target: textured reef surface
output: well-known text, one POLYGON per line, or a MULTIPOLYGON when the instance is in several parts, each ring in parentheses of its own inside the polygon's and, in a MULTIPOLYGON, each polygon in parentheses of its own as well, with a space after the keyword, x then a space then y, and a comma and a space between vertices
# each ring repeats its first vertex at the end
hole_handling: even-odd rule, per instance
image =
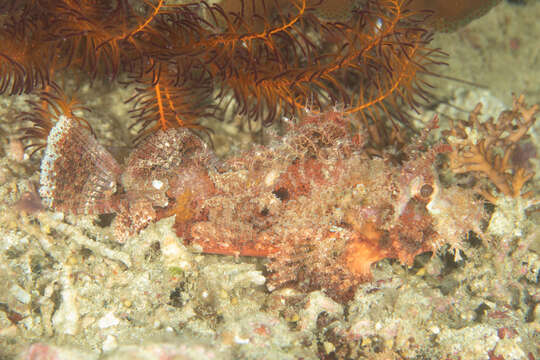
MULTIPOLYGON (((31 94, 0 99, 0 359, 487 359, 539 359, 540 313, 539 152, 539 85, 530 79, 540 72, 540 53, 532 40, 540 33, 536 20, 540 13, 538 1, 516 6, 504 1, 487 15, 450 34, 437 34, 432 44, 450 53, 447 75, 477 82, 489 89, 440 79, 431 104, 405 114, 419 131, 382 133, 365 122, 359 114, 346 114, 338 106, 322 113, 306 111, 260 132, 235 115, 225 121, 201 123, 214 131, 208 134, 178 128, 159 130, 129 147, 130 131, 125 123, 131 105, 123 103, 135 89, 97 84, 79 87, 80 101, 93 110, 85 117, 91 125, 65 114, 51 127, 44 150, 31 157, 17 137, 20 125, 12 121, 20 112, 33 110, 25 100, 40 101, 31 94)), ((468 2, 478 8, 477 16, 498 1, 468 2)), ((332 7, 319 9, 322 16, 336 17, 332 7)), ((450 22, 452 26, 470 21, 471 15, 450 22)))

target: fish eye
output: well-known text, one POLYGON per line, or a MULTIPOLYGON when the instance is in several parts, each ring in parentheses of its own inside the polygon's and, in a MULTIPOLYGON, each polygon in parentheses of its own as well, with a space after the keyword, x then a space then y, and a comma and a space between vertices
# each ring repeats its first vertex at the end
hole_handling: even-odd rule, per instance
POLYGON ((428 184, 424 184, 421 188, 420 191, 420 195, 425 198, 431 196, 434 190, 432 186, 428 184))

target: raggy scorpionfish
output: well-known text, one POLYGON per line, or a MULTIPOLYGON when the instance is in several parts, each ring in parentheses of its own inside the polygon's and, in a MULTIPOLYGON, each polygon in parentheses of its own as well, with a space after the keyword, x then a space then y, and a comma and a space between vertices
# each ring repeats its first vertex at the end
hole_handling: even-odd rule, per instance
POLYGON ((371 157, 366 150, 365 135, 359 123, 334 111, 323 115, 308 115, 291 125, 286 137, 273 139, 268 145, 254 145, 251 149, 224 160, 217 159, 204 141, 187 129, 172 129, 152 134, 134 150, 122 166, 100 145, 87 128, 77 121, 62 116, 50 133, 41 168, 40 194, 47 205, 55 210, 79 214, 115 213, 114 232, 119 242, 136 241, 136 234, 151 223, 168 216, 176 216, 174 227, 179 237, 204 253, 267 258, 267 286, 269 290, 291 285, 305 291, 320 289, 341 302, 351 298, 357 285, 371 278, 370 265, 384 258, 397 258, 402 264, 411 265, 415 256, 425 252, 434 252, 447 242, 456 252, 468 230, 478 231, 484 210, 470 191, 440 187, 433 165, 436 155, 445 150, 443 144, 427 150, 421 144, 409 146, 405 160, 398 164, 387 156, 371 157), (352 122, 358 130, 351 135, 352 122))

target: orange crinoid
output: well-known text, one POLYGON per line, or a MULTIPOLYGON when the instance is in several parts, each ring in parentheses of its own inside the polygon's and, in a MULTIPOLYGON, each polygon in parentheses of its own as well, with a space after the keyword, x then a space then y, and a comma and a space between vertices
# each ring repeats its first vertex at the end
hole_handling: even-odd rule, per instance
POLYGON ((424 26, 426 13, 410 11, 406 0, 367 0, 356 6, 355 1, 273 0, 252 0, 224 1, 212 5, 204 1, 173 5, 161 0, 118 1, 68 0, 3 1, 0 10, 10 11, 10 18, 0 18, 0 93, 17 94, 39 90, 48 91, 50 86, 68 74, 81 73, 93 80, 121 81, 133 85, 132 112, 143 137, 153 131, 175 127, 195 127, 202 116, 228 110, 244 115, 247 121, 260 121, 265 124, 297 114, 308 104, 313 111, 336 105, 344 106, 349 113, 362 113, 365 122, 373 122, 376 114, 399 114, 403 104, 414 106, 418 99, 425 96, 423 80, 417 74, 427 71, 430 64, 437 63, 437 52, 429 48, 430 35, 424 26))

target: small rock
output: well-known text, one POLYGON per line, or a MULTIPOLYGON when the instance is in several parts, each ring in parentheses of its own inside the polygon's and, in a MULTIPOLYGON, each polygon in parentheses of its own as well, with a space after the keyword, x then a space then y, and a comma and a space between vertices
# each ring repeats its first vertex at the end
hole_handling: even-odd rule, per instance
POLYGON ((65 334, 71 335, 75 335, 78 330, 79 317, 79 312, 76 299, 76 292, 72 289, 66 289, 62 291, 62 302, 58 310, 54 314, 52 321, 56 331, 65 334))
POLYGON ((498 342, 493 352, 495 357, 507 360, 515 360, 526 359, 527 357, 523 350, 520 347, 516 340, 519 340, 519 338, 512 339, 503 339, 498 342))
POLYGON ((26 304, 30 303, 31 299, 31 295, 18 285, 14 284, 10 289, 10 291, 15 298, 20 302, 24 304, 26 304))
POLYGON ((108 335, 105 339, 102 345, 102 348, 103 352, 109 352, 116 349, 118 347, 118 343, 116 337, 112 335, 108 335))
POLYGON ((308 295, 305 307, 300 312, 300 328, 305 331, 313 331, 316 327, 317 318, 320 313, 325 312, 329 314, 329 315, 342 316, 343 312, 343 307, 320 291, 314 291, 308 295))
POLYGON ((110 327, 117 326, 120 322, 120 320, 116 317, 112 311, 111 311, 98 320, 98 327, 102 329, 108 328, 110 327))

